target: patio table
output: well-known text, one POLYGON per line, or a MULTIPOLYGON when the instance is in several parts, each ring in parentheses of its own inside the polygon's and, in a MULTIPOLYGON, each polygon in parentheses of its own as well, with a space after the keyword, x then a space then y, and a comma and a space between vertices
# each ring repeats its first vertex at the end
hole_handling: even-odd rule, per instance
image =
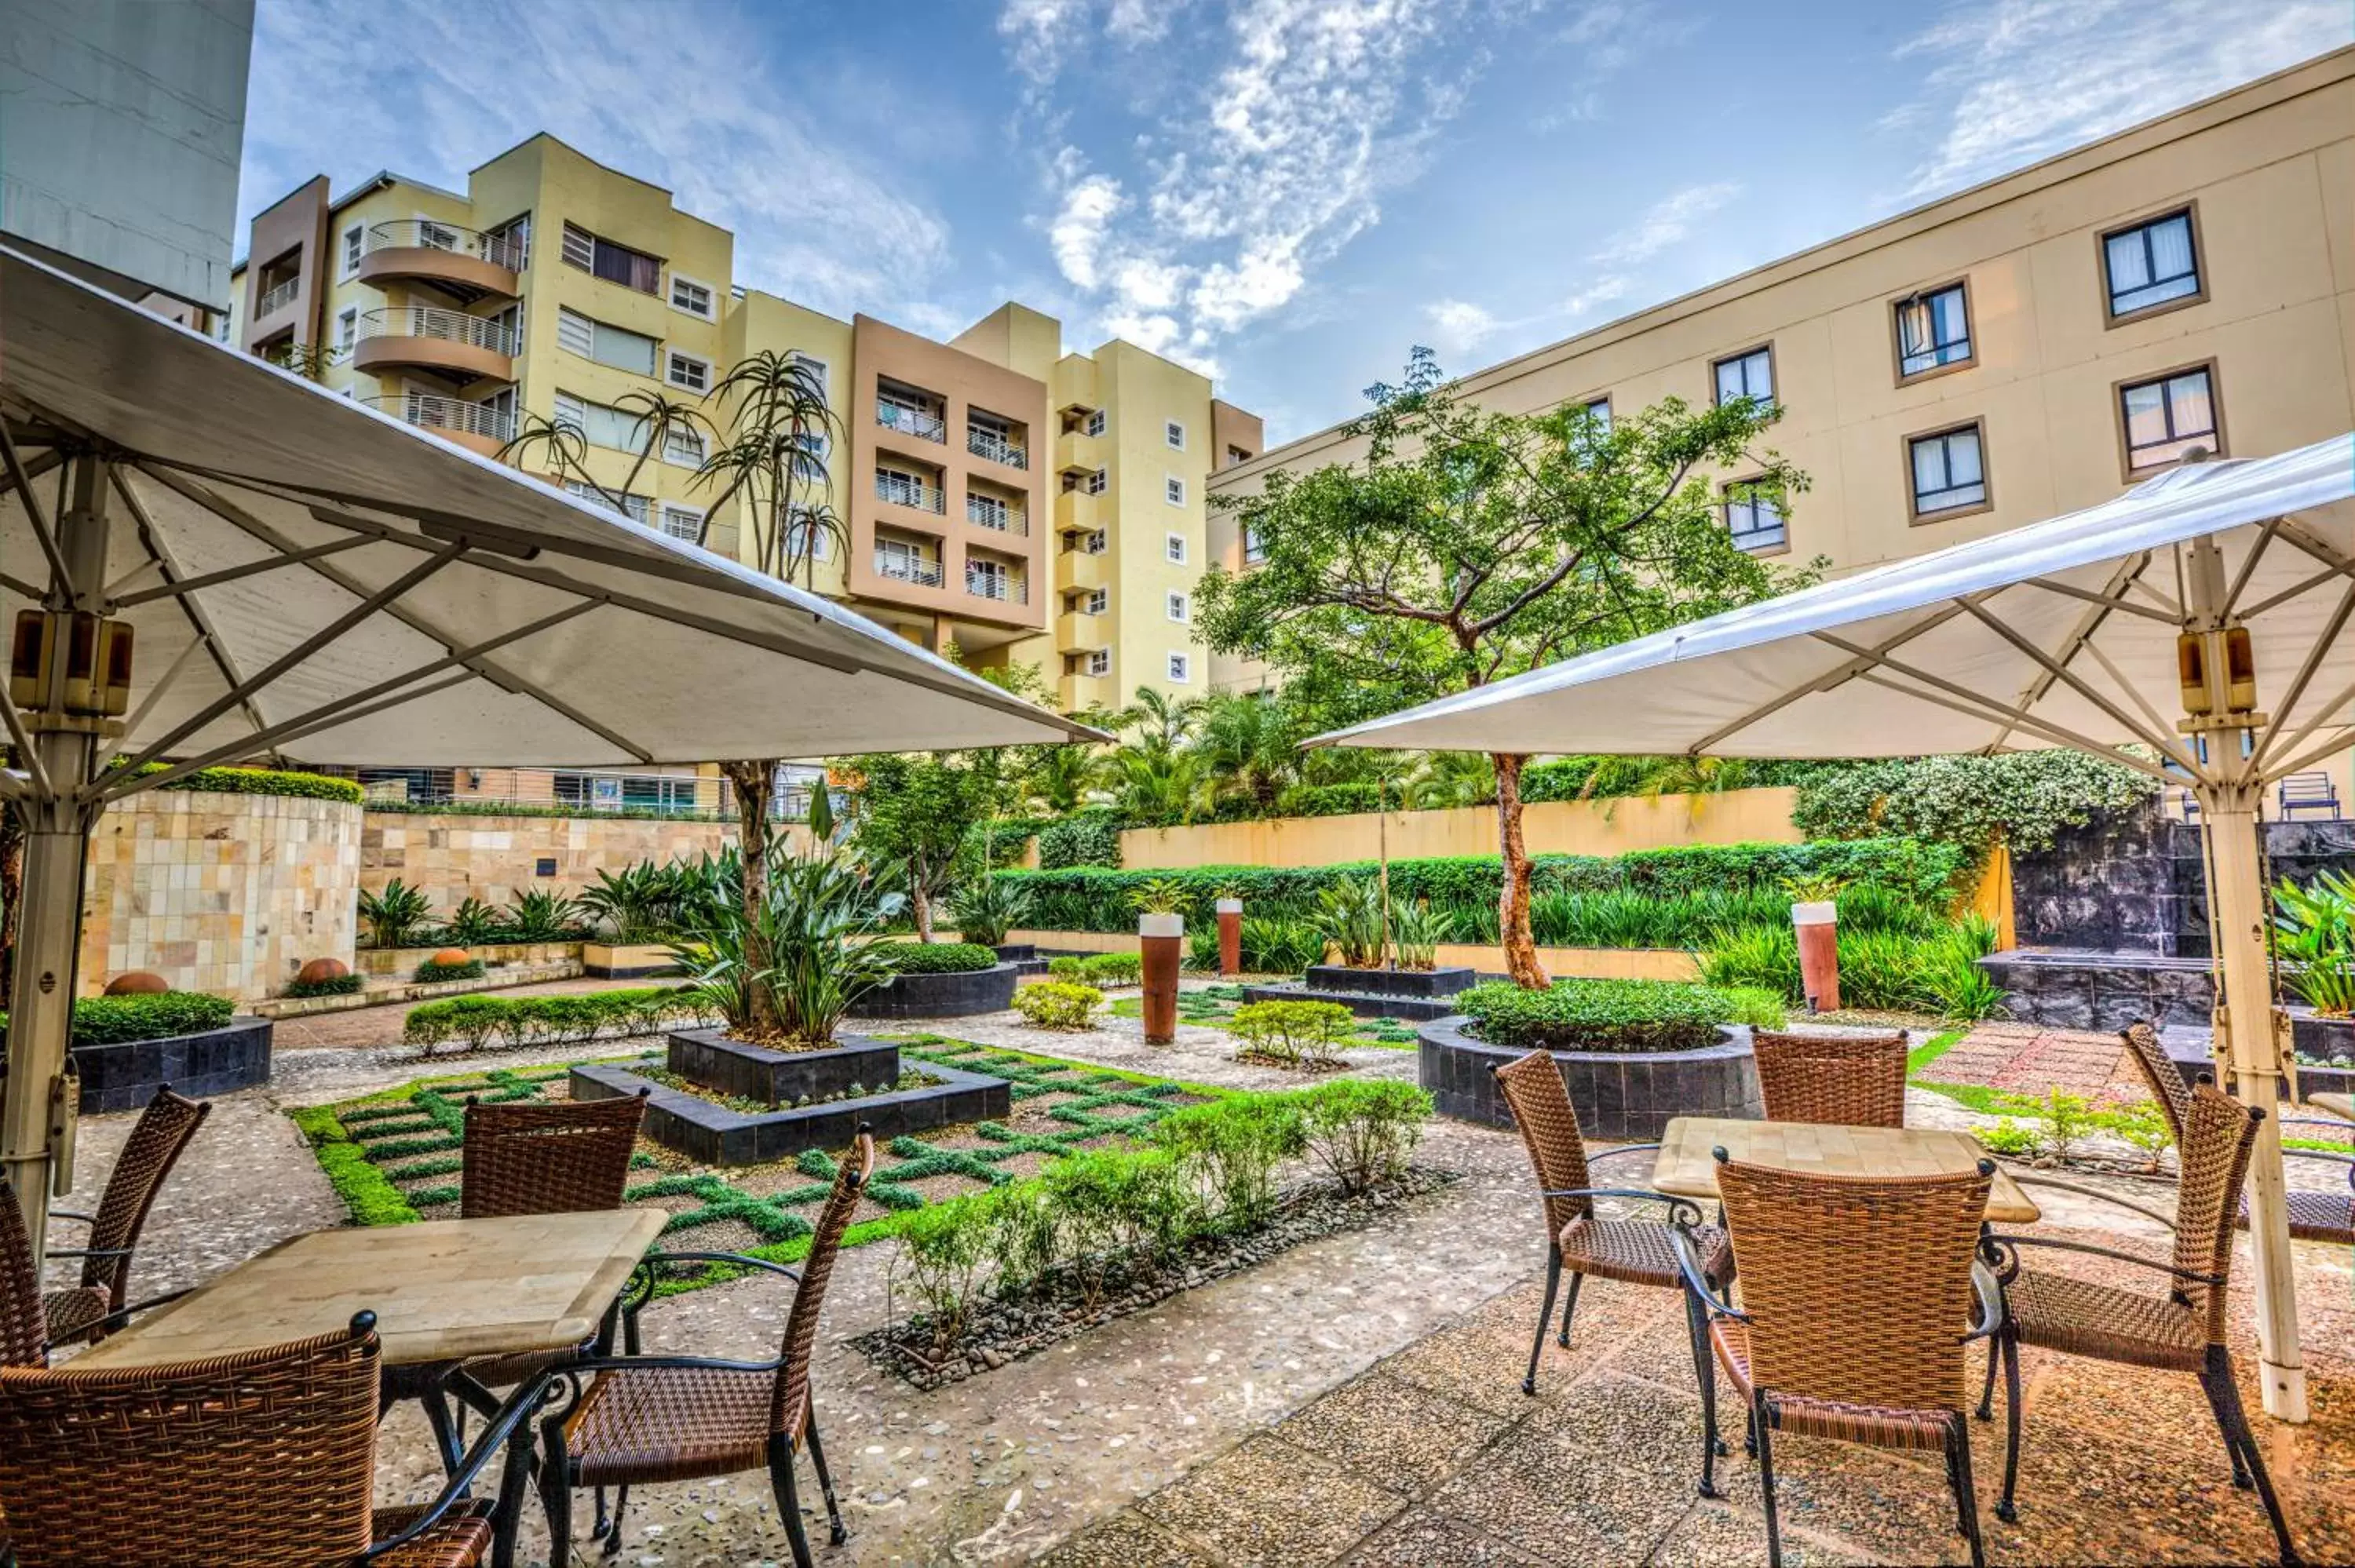
POLYGON ((2355 1124, 2355 1095, 2328 1091, 2304 1096, 2305 1105, 2355 1124))
MULTIPOLYGON (((1719 1197, 1713 1149, 1723 1147, 1733 1160, 1800 1172, 1852 1176, 1897 1177, 1957 1173, 1975 1170, 1987 1153, 1968 1134, 1946 1129, 1844 1126, 1726 1118, 1677 1118, 1668 1123, 1655 1163, 1652 1186, 1660 1192, 1709 1201, 1719 1197)), ((1985 1218, 1994 1223, 2030 1224, 2041 1219, 2041 1210, 2001 1169, 1997 1170, 1990 1191, 1985 1218)))

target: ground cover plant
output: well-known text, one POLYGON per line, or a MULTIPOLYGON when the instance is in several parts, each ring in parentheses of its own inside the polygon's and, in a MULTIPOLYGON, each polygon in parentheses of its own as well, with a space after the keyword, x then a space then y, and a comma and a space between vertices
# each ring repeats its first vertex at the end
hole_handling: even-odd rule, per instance
POLYGON ((1557 981, 1544 991, 1530 991, 1492 981, 1469 988, 1455 999, 1477 1038, 1508 1049, 1588 1052, 1658 1052, 1689 1050, 1717 1044, 1721 1024, 1740 1023, 1773 1028, 1785 1022, 1785 1009, 1775 994, 1757 990, 1653 980, 1575 979, 1557 981))
MULTIPOLYGON (((2003 989, 1976 960, 1995 949, 1997 932, 1983 917, 1974 916, 1923 933, 1842 925, 1838 935, 1840 998, 1846 1007, 1970 1020, 1997 1016, 2003 1007, 2003 989)), ((1703 980, 1719 986, 1761 988, 1796 1003, 1804 996, 1796 936, 1786 918, 1781 926, 1757 926, 1729 932, 1700 959, 1703 980)))

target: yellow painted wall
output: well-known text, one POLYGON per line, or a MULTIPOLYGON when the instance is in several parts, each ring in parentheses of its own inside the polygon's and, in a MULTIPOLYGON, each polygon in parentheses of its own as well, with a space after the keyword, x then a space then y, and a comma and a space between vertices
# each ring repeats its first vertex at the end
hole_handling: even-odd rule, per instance
MULTIPOLYGON (((1780 788, 1725 791, 1713 795, 1532 803, 1524 808, 1524 831, 1529 853, 1609 855, 1674 845, 1800 842, 1803 836, 1789 821, 1796 790, 1780 788)), ((1382 818, 1374 812, 1346 815, 1124 831, 1120 838, 1125 869, 1183 869, 1208 865, 1316 866, 1378 858, 1382 818)), ((1494 809, 1477 808, 1388 813, 1388 852, 1392 860, 1497 853, 1494 809)))
MULTIPOLYGON (((853 382, 851 324, 766 292, 751 291, 730 302, 725 325, 725 364, 733 365, 765 351, 797 352, 823 364, 829 407, 847 429, 853 382)), ((824 499, 844 521, 845 537, 826 543, 826 556, 815 563, 815 584, 820 591, 838 597, 846 591, 846 554, 849 502, 848 441, 833 440, 827 452, 828 493, 824 499)), ((711 547, 751 563, 754 546, 743 534, 741 511, 732 502, 710 542, 711 547)), ((810 577, 799 575, 796 579, 807 587, 810 577)))

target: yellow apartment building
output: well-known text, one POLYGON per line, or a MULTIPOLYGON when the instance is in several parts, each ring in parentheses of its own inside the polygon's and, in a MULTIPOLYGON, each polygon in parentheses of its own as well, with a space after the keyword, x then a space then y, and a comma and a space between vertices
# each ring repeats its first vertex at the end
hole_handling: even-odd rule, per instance
MULTIPOLYGON (((305 363, 330 387, 488 457, 523 431, 557 424, 579 432, 592 478, 623 498, 633 520, 749 562, 756 556, 738 503, 712 506, 719 484, 698 477, 709 438, 679 431, 641 462, 648 429, 629 399, 650 392, 698 405, 725 429, 727 410, 704 400, 733 365, 766 350, 796 356, 825 392, 835 432, 812 441, 802 472, 837 517, 841 532, 814 527, 796 577, 916 641, 981 668, 1028 662, 1065 707, 1117 705, 1142 684, 1180 694, 1208 687, 1207 654, 1191 638, 1192 589, 1209 555, 1206 493, 1213 469, 1257 455, 1259 421, 1215 397, 1209 379, 1121 341, 1067 355, 1059 321, 1011 302, 946 344, 860 313, 847 323, 735 282, 733 236, 677 207, 668 191, 602 165, 542 133, 472 170, 464 195, 384 173, 337 196, 318 175, 254 218, 223 334, 244 351, 305 363)), ((543 445, 515 453, 525 468, 558 479, 543 445)))
MULTIPOLYGON (((2230 458, 2270 455, 2355 428, 2355 48, 2349 48, 1605 325, 1463 376, 1461 391, 1487 406, 1523 413, 1575 401, 1629 414, 1673 394, 1695 405, 1743 392, 1773 397, 1785 412, 1768 440, 1813 480, 1785 515, 1742 494, 1739 471, 1719 475, 1727 525, 1743 548, 1852 571, 2034 522, 2112 497, 2199 449, 2230 458)), ((1359 455, 1338 427, 1303 438, 1216 475, 1213 492, 1248 495, 1273 468, 1305 470, 1359 455)), ((1213 516, 1211 550, 1231 570, 1248 566, 1232 515, 1213 516)), ((1259 683, 1258 668, 1221 657, 1212 675, 1233 688, 1259 683)), ((2342 801, 2351 799, 2343 762, 2335 767, 2342 801)))

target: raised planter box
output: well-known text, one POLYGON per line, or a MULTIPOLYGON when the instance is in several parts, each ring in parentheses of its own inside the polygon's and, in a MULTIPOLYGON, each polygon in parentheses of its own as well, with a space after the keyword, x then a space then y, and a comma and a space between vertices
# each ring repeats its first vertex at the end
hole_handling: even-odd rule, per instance
POLYGON ((1476 970, 1469 967, 1449 967, 1423 970, 1390 969, 1359 969, 1336 965, 1315 965, 1306 969, 1304 983, 1307 991, 1423 999, 1447 998, 1474 985, 1478 978, 1476 970))
POLYGON ((263 1019, 240 1015, 220 1029, 136 1042, 73 1047, 72 1056, 80 1075, 80 1110, 87 1114, 142 1109, 164 1084, 192 1098, 204 1098, 268 1083, 271 1076, 272 1023, 263 1019))
POLYGON ((866 992, 851 1006, 852 1016, 867 1018, 920 1018, 968 1016, 1009 1010, 1020 969, 1015 962, 1003 961, 988 969, 975 971, 899 975, 888 985, 866 992))
POLYGON ((1977 962, 2004 990, 2006 1011, 2017 1021, 2073 1030, 2117 1031, 2147 1019, 2161 1024, 2206 1024, 2213 1010, 2211 963, 2207 959, 2072 948, 2019 948, 1986 955, 1977 962))
POLYGON ((1047 972, 1049 958, 1040 953, 1034 943, 1009 943, 996 945, 994 950, 1001 962, 1013 963, 1018 976, 1039 975, 1047 972))
MULTIPOLYGON (((1720 1044, 1688 1051, 1628 1053, 1553 1053, 1584 1136, 1612 1140, 1651 1141, 1660 1138, 1668 1120, 1679 1116, 1757 1119, 1764 1112, 1749 1028, 1721 1024, 1720 1044)), ((1465 1033, 1466 1018, 1457 1013, 1427 1024, 1419 1031, 1418 1080, 1444 1114, 1506 1128, 1514 1125, 1492 1071, 1527 1054, 1487 1044, 1465 1033)))
POLYGON ((673 975, 682 972, 668 947, 662 944, 621 945, 590 941, 581 945, 581 959, 585 974, 601 979, 637 978, 673 975))
MULTIPOLYGON (((585 945, 578 940, 559 942, 495 943, 464 948, 469 956, 481 959, 489 969, 517 965, 540 966, 581 961, 585 945)), ((406 979, 413 975, 418 967, 453 944, 439 943, 430 947, 389 948, 361 948, 354 955, 354 969, 368 977, 406 979)))
MULTIPOLYGON (((1451 1015, 1455 1006, 1450 996, 1421 997, 1359 991, 1319 990, 1294 981, 1242 986, 1244 1002, 1313 1001, 1333 1002, 1348 1007, 1354 1014, 1362 1017, 1400 1019, 1411 1022, 1433 1021, 1451 1015)), ((1342 969, 1334 972, 1350 976, 1376 972, 1342 969)))
POLYGON ((670 1071, 719 1092, 788 1107, 804 1098, 817 1099, 845 1091, 854 1084, 869 1087, 895 1083, 901 1072, 899 1045, 858 1035, 839 1035, 833 1048, 801 1052, 779 1052, 730 1039, 717 1029, 674 1031, 667 1035, 667 1066, 670 1071))
POLYGON ((1005 1080, 929 1063, 922 1070, 943 1081, 938 1085, 833 1103, 757 1113, 738 1112, 687 1092, 660 1086, 616 1065, 577 1065, 570 1071, 570 1093, 575 1099, 603 1099, 649 1091, 643 1131, 655 1141, 706 1165, 737 1166, 784 1160, 811 1148, 838 1150, 848 1146, 862 1125, 869 1128, 879 1144, 904 1134, 1010 1115, 1011 1089, 1005 1080))

